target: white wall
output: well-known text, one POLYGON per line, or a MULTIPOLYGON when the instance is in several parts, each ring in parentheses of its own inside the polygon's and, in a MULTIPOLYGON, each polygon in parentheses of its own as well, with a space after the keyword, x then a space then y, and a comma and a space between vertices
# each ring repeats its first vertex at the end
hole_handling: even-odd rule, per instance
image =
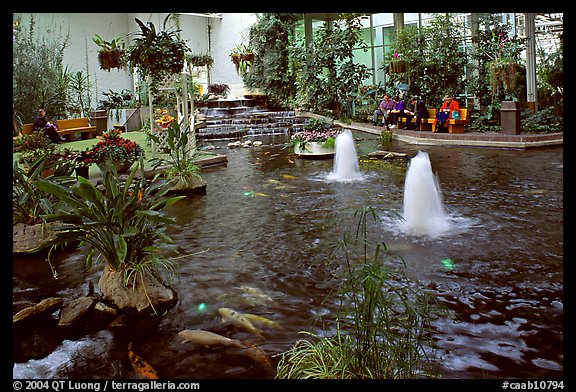
POLYGON ((214 67, 212 68, 211 79, 211 83, 227 83, 230 87, 230 94, 237 97, 241 96, 247 92, 242 81, 241 76, 237 74, 236 70, 229 56, 232 49, 237 45, 241 43, 248 44, 249 32, 249 28, 257 21, 257 15, 252 13, 222 13, 222 19, 211 19, 212 29, 211 33, 212 51, 212 56, 214 59, 214 67))
MULTIPOLYGON (((140 30, 135 17, 145 23, 152 22, 157 29, 162 29, 166 13, 34 13, 37 36, 52 34, 56 36, 65 36, 69 33, 69 44, 64 53, 64 64, 73 73, 80 71, 89 75, 93 90, 92 99, 92 108, 96 108, 98 102, 106 98, 101 94, 110 90, 118 92, 124 89, 134 90, 133 75, 126 70, 113 69, 109 71, 101 70, 98 61, 98 47, 92 40, 94 34, 99 34, 104 40, 108 41, 140 30)), ((257 19, 256 14, 242 13, 223 13, 221 18, 212 18, 182 14, 178 15, 181 35, 193 53, 205 53, 209 51, 215 62, 211 70, 211 83, 227 83, 230 87, 232 96, 241 96, 246 92, 241 77, 237 73, 229 56, 231 49, 240 43, 248 44, 249 28, 257 19), (208 28, 209 24, 211 28, 209 35, 208 28)), ((28 29, 31 13, 13 14, 21 17, 23 25, 28 29)))

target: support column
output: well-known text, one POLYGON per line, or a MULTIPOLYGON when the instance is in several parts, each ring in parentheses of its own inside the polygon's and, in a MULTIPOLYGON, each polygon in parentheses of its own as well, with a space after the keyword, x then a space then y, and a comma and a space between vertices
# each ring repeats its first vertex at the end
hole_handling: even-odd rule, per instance
POLYGON ((534 112, 538 112, 537 91, 536 64, 535 27, 535 13, 525 13, 525 21, 527 42, 526 49, 526 73, 527 95, 527 102, 528 108, 534 112))

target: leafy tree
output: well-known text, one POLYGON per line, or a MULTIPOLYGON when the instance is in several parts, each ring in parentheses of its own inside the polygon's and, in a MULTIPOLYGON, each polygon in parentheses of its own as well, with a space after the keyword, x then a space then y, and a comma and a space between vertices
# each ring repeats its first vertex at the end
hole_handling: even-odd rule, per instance
POLYGON ((391 74, 386 86, 388 91, 395 90, 396 83, 409 83, 410 93, 422 96, 431 106, 441 102, 443 96, 447 94, 456 95, 464 91, 466 83, 465 74, 465 67, 468 61, 467 56, 460 46, 464 35, 464 26, 450 14, 434 14, 429 24, 420 29, 410 26, 402 28, 397 34, 391 46, 392 50, 385 55, 384 70, 389 71, 388 65, 393 58, 400 58, 407 62, 406 72, 399 74, 391 74))
POLYGON ((308 51, 300 50, 296 53, 298 59, 297 80, 298 87, 297 98, 304 107, 309 109, 332 114, 337 118, 350 114, 352 102, 358 97, 362 81, 370 76, 369 68, 363 64, 356 64, 353 57, 354 51, 359 49, 366 50, 366 44, 360 36, 362 14, 341 14, 339 19, 330 23, 325 23, 316 33, 308 51))
POLYGON ((294 32, 296 21, 293 14, 275 13, 260 14, 255 24, 251 26, 249 33, 249 47, 253 49, 254 57, 250 71, 242 74, 246 87, 259 89, 268 95, 272 101, 279 103, 288 101, 296 95, 296 75, 292 58, 289 53, 295 39, 294 32))
POLYGON ((20 17, 14 17, 13 22, 13 115, 19 117, 23 123, 32 122, 39 108, 44 108, 49 116, 59 118, 66 117, 66 105, 68 90, 68 81, 67 68, 63 68, 63 57, 65 49, 69 43, 69 35, 64 37, 50 34, 37 35, 35 30, 36 24, 33 15, 27 28, 23 26, 20 17))
POLYGON ((476 61, 479 77, 472 82, 472 86, 475 96, 479 99, 482 106, 488 106, 488 113, 498 116, 501 101, 513 97, 518 97, 525 87, 516 81, 524 74, 525 68, 520 66, 520 54, 524 48, 524 40, 508 35, 513 27, 508 23, 503 23, 491 14, 484 14, 479 16, 479 26, 478 33, 471 38, 476 47, 472 54, 472 58, 476 61), (509 89, 501 89, 502 77, 496 74, 496 65, 503 62, 517 64, 514 68, 507 71, 505 75, 511 78, 505 81, 511 85, 509 89))

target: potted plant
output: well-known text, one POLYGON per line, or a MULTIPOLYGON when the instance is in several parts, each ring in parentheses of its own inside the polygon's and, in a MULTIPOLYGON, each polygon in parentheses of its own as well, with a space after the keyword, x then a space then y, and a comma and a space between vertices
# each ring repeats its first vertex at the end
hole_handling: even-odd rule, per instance
POLYGON ((179 30, 166 30, 166 25, 171 15, 170 13, 165 19, 163 23, 163 30, 157 31, 153 23, 149 21, 146 25, 136 17, 135 22, 139 25, 140 29, 128 51, 128 56, 131 67, 137 67, 143 77, 152 77, 151 89, 156 92, 158 84, 166 77, 182 71, 185 63, 185 54, 189 50, 186 44, 178 35, 179 30))
POLYGON ((390 62, 390 71, 393 73, 404 73, 406 70, 406 62, 401 58, 401 54, 397 53, 394 53, 393 56, 392 60, 390 62))
POLYGON ((109 41, 104 40, 99 34, 95 34, 92 40, 101 48, 98 52, 98 59, 101 69, 109 71, 113 68, 123 68, 127 64, 124 38, 122 37, 113 39, 109 41))
POLYGON ((209 84, 207 89, 209 96, 213 94, 217 96, 221 96, 225 98, 230 90, 230 88, 228 84, 224 83, 211 83, 213 84, 209 84))
MULTIPOLYGON (((33 253, 45 249, 48 240, 54 237, 53 228, 58 224, 54 222, 46 222, 42 215, 53 212, 53 208, 56 198, 39 189, 34 185, 34 181, 41 178, 46 166, 46 157, 41 157, 26 170, 20 166, 18 162, 14 162, 13 169, 13 204, 12 208, 13 228, 13 253, 33 253)), ((62 183, 75 181, 72 177, 63 175, 50 177, 57 183, 62 183)))
POLYGON ((335 127, 330 123, 322 119, 307 119, 302 129, 298 129, 295 133, 291 135, 290 139, 286 146, 294 148, 294 152, 300 156, 309 157, 329 157, 335 153, 335 139, 341 131, 340 127, 335 127))
POLYGON ((211 68, 213 64, 214 61, 210 54, 206 53, 194 54, 196 53, 186 54, 185 57, 186 60, 191 66, 196 67, 201 67, 205 66, 209 68, 211 68))
POLYGON ((65 175, 72 170, 69 163, 63 158, 63 154, 53 142, 43 132, 33 132, 32 134, 24 135, 14 142, 13 147, 13 152, 19 153, 18 157, 18 161, 28 172, 36 162, 40 161, 42 170, 41 175, 45 177, 54 174, 57 168, 59 171, 58 175, 65 175))
MULTIPOLYGON (((150 159, 153 169, 161 169, 161 173, 170 181, 175 181, 172 191, 178 193, 185 193, 199 190, 204 191, 206 187, 206 183, 200 175, 201 167, 194 163, 195 149, 190 147, 186 129, 182 130, 178 122, 172 122, 167 130, 165 143, 168 147, 168 153, 166 157, 161 156, 150 159)), ((156 143, 160 143, 160 139, 157 135, 151 134, 150 136, 156 143)))
POLYGON ((244 44, 238 44, 231 50, 230 57, 235 66, 237 73, 246 73, 253 64, 254 59, 254 55, 253 50, 244 44))
POLYGON ((102 169, 109 158, 112 161, 118 172, 126 172, 132 166, 135 161, 144 156, 144 150, 137 142, 121 137, 122 131, 118 129, 111 129, 103 134, 98 142, 90 147, 89 151, 91 154, 94 162, 102 169))
POLYGON ((174 119, 174 117, 169 115, 168 110, 159 108, 155 110, 153 115, 156 123, 162 128, 165 129, 169 127, 172 123, 174 119))
POLYGON ((85 264, 87 270, 91 270, 96 261, 104 265, 103 272, 98 282, 104 300, 126 314, 163 314, 177 303, 177 295, 168 285, 175 268, 174 262, 160 253, 160 245, 173 243, 165 232, 166 226, 176 220, 163 214, 163 209, 185 196, 165 196, 174 184, 156 176, 148 181, 143 174, 144 162, 143 157, 124 180, 119 177, 110 160, 105 164, 103 175, 104 186, 101 190, 82 176, 74 184, 62 186, 48 179, 40 179, 34 182, 35 186, 42 191, 57 197, 59 201, 53 213, 45 216, 46 221, 57 221, 63 223, 50 243, 54 246, 79 241, 79 248, 86 249, 85 264), (143 175, 135 176, 139 170, 143 175))

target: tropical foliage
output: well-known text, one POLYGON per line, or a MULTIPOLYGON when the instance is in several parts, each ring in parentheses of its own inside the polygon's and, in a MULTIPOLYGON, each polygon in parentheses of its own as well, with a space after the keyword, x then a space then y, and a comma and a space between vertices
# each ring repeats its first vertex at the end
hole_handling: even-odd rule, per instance
POLYGON ((129 63, 132 68, 137 68, 143 78, 150 76, 152 80, 151 89, 156 92, 159 83, 166 77, 178 73, 182 72, 185 62, 185 56, 189 49, 184 40, 182 40, 178 34, 179 30, 168 29, 167 24, 172 16, 172 14, 168 14, 164 20, 162 30, 158 31, 152 21, 145 24, 137 18, 134 19, 140 28, 139 32, 134 33, 136 36, 128 50, 129 63))
MULTIPOLYGON (((166 132, 166 143, 168 147, 167 155, 161 155, 150 159, 153 169, 162 168, 162 174, 168 179, 172 181, 176 181, 175 189, 184 190, 191 190, 199 182, 196 180, 201 179, 200 173, 201 167, 193 162, 196 157, 196 150, 190 141, 188 135, 189 129, 186 128, 182 129, 179 123, 175 121, 170 124, 166 132)), ((160 138, 154 134, 149 135, 156 143, 160 143, 160 138)))
POLYGON ((242 74, 246 86, 260 90, 269 96, 273 100, 272 104, 279 105, 293 98, 296 94, 296 65, 295 58, 289 55, 295 42, 294 30, 296 22, 293 14, 273 13, 260 14, 255 23, 250 27, 249 38, 249 45, 252 49, 254 54, 254 60, 249 72, 242 74))
POLYGON ((406 26, 397 32, 392 42, 390 51, 385 54, 384 61, 381 69, 390 75, 386 85, 386 91, 395 92, 397 83, 409 84, 410 94, 424 97, 430 105, 440 105, 443 95, 450 94, 454 96, 464 91, 466 86, 465 69, 468 59, 466 53, 461 50, 459 42, 464 33, 464 25, 456 20, 455 16, 450 14, 435 14, 429 24, 420 28, 413 26, 406 26), (395 73, 391 72, 391 64, 400 59, 406 64, 403 72, 395 73))
POLYGON ((306 50, 306 46, 302 43, 296 48, 294 48, 296 80, 298 88, 296 95, 296 104, 306 110, 312 110, 324 115, 329 115, 334 118, 349 117, 353 112, 353 103, 357 99, 362 81, 368 78, 371 74, 367 66, 354 61, 354 51, 367 51, 367 45, 360 35, 362 26, 361 21, 365 16, 358 14, 341 14, 338 20, 323 25, 316 31, 311 44, 312 48, 306 50), (307 58, 312 52, 312 58, 307 58))
POLYGON ((64 52, 69 43, 69 35, 58 34, 58 27, 51 28, 49 33, 36 34, 36 19, 32 15, 28 26, 23 26, 22 21, 17 16, 13 21, 13 91, 13 113, 19 117, 23 123, 32 123, 39 108, 43 108, 52 116, 59 118, 65 117, 69 103, 69 77, 68 70, 63 63, 64 52))
POLYGON ((56 232, 56 236, 51 245, 78 243, 78 247, 87 250, 85 261, 87 270, 91 269, 95 260, 106 263, 111 270, 124 272, 126 280, 136 272, 147 269, 160 279, 173 271, 172 262, 161 255, 160 245, 173 243, 171 239, 164 231, 167 224, 174 223, 174 219, 163 214, 162 209, 180 200, 182 196, 165 197, 174 183, 155 177, 148 183, 144 175, 136 176, 138 170, 143 175, 144 163, 142 157, 124 180, 119 177, 111 161, 106 162, 103 178, 103 190, 98 189, 88 180, 81 177, 71 185, 59 184, 49 179, 38 179, 32 183, 41 191, 56 197, 59 202, 54 205, 54 212, 42 216, 48 221, 57 221, 63 224, 56 232))

